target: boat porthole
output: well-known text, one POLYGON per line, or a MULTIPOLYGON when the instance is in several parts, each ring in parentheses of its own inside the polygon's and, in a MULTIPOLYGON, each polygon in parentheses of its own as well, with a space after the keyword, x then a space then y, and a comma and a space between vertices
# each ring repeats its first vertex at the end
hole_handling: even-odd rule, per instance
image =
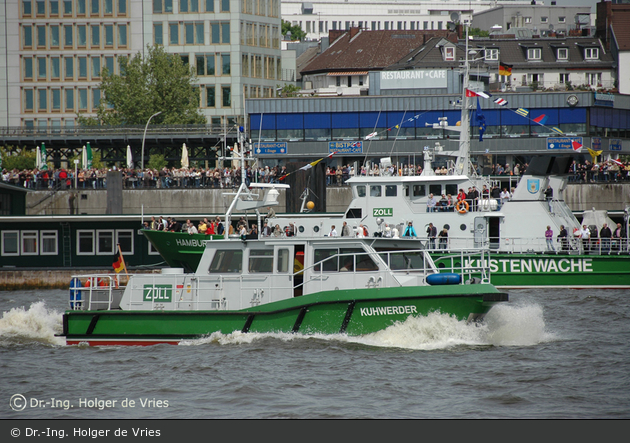
POLYGON ((319 226, 314 226, 313 230, 314 230, 315 233, 319 232, 319 226))
POLYGON ((306 229, 302 226, 298 226, 300 227, 298 229, 300 233, 303 233, 305 230, 306 229))
POLYGON ((467 230, 466 229, 466 224, 461 224, 460 226, 460 230, 463 231, 467 230))

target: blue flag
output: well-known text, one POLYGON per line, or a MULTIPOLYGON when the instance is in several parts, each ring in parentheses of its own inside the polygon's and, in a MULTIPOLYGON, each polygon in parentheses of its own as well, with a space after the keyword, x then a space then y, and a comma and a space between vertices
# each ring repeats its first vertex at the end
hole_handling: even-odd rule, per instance
POLYGON ((483 135, 485 131, 486 127, 485 117, 482 113, 480 106, 480 103, 478 97, 477 100, 477 107, 476 118, 478 122, 479 128, 479 142, 483 141, 483 135))

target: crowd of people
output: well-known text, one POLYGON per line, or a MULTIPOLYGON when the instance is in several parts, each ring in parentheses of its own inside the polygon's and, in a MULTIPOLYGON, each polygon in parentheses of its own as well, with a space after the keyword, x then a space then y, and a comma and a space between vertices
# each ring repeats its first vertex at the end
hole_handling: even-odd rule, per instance
POLYGON ((560 225, 560 232, 556 235, 551 227, 547 226, 545 233, 547 251, 552 252, 557 252, 554 242, 554 235, 560 251, 568 251, 572 249, 578 249, 580 244, 584 253, 608 253, 616 251, 623 251, 627 250, 627 233, 622 224, 618 223, 613 228, 609 227, 607 223, 603 223, 601 229, 594 225, 582 225, 581 229, 576 228, 570 235, 564 225, 560 225))
MULTIPOLYGON (((230 188, 239 186, 242 180, 240 167, 225 166, 202 168, 163 168, 158 170, 149 168, 141 169, 121 168, 124 189, 146 188, 150 189, 189 188, 230 188)), ((2 182, 30 189, 80 189, 104 189, 107 185, 107 176, 109 168, 77 169, 66 168, 50 169, 2 170, 2 182)), ((569 183, 630 182, 630 162, 617 162, 610 160, 594 163, 587 160, 582 162, 573 162, 570 172, 569 183)), ((286 166, 246 167, 245 182, 275 183, 287 174, 286 166)), ((326 168, 326 180, 328 186, 344 186, 347 180, 356 174, 354 166, 347 164, 337 167, 330 166, 326 168)), ((519 176, 526 170, 528 163, 513 165, 493 164, 488 171, 477 166, 477 175, 492 176, 519 176)), ((423 171, 422 166, 407 165, 395 167, 391 165, 385 169, 386 174, 403 176, 420 175, 423 171)), ((371 168, 361 167, 359 173, 364 176, 379 175, 384 172, 377 164, 371 168)), ((451 173, 444 165, 434 168, 435 175, 447 175, 451 173)))

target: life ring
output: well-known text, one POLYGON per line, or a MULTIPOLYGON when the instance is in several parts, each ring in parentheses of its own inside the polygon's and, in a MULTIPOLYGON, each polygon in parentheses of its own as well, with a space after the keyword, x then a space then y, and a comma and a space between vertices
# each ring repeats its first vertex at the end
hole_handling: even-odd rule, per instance
POLYGON ((469 210, 469 204, 464 200, 460 200, 456 205, 456 209, 460 214, 464 214, 468 212, 469 210))

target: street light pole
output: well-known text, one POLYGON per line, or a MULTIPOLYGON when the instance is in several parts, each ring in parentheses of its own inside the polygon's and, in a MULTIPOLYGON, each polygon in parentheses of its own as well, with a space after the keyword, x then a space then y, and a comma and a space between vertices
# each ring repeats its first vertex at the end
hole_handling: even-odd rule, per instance
POLYGON ((142 142, 141 164, 141 170, 143 173, 144 169, 144 151, 146 134, 149 123, 152 118, 162 113, 162 111, 160 111, 156 113, 152 115, 151 115, 147 121, 144 132, 142 142))

